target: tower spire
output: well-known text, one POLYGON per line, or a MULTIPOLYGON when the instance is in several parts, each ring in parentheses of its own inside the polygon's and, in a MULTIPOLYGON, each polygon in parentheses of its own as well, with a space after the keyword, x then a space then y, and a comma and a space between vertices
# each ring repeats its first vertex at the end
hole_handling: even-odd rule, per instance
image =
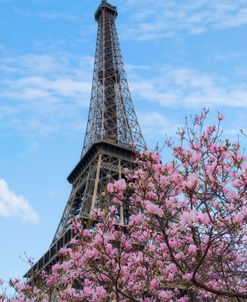
POLYGON ((101 141, 106 141, 129 148, 135 149, 139 151, 144 150, 146 147, 137 119, 130 93, 119 44, 115 22, 117 15, 117 8, 105 1, 102 1, 95 14, 95 19, 98 23, 98 30, 96 48, 94 71, 89 114, 82 154, 82 157, 94 142, 101 141))
MULTIPOLYGON (((133 162, 137 151, 142 151, 146 149, 146 145, 138 123, 128 85, 120 49, 115 22, 118 14, 116 7, 109 4, 106 0, 102 0, 95 14, 95 19, 98 24, 97 40, 90 105, 88 119, 82 153, 79 161, 68 177, 68 181, 72 184, 72 190, 50 247, 46 254, 37 262, 25 276, 30 278, 33 273, 44 269, 48 270, 53 263, 57 261, 59 252, 62 246, 68 245, 71 239, 74 235, 71 226, 71 218, 79 218, 83 221, 91 219, 93 211, 97 208, 103 209, 107 211, 111 204, 102 198, 102 193, 105 189, 107 184, 123 177, 122 173, 124 168, 133 169, 133 162)), ((127 205, 121 205, 118 210, 118 217, 120 223, 128 223, 128 210, 127 205)))

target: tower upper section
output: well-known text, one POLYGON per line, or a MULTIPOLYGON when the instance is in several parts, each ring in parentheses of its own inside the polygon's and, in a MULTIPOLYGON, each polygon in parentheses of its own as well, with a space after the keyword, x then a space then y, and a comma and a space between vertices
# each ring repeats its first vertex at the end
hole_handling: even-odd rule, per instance
POLYGON ((117 8, 114 6, 113 6, 105 1, 103 0, 99 6, 95 14, 95 19, 97 22, 100 18, 101 15, 102 17, 102 12, 105 11, 106 11, 110 14, 112 14, 112 16, 116 18, 118 14, 117 13, 117 8))
POLYGON ((92 145, 100 141, 104 141, 113 144, 130 149, 140 151, 144 150, 146 147, 137 119, 134 107, 132 101, 120 49, 115 22, 117 15, 117 8, 106 1, 102 1, 95 14, 95 18, 98 23, 98 28, 94 69, 90 107, 82 155, 83 156, 92 145))

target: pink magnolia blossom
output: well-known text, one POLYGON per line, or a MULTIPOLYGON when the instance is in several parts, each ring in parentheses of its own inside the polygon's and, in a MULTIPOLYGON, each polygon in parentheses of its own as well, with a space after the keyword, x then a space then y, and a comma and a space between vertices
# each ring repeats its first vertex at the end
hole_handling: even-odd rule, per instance
POLYGON ((196 253, 197 249, 197 248, 194 244, 190 244, 188 250, 189 253, 192 254, 196 253))
POLYGON ((125 190, 126 186, 126 183, 124 179, 123 179, 116 181, 115 186, 116 189, 120 191, 123 190, 125 190))
POLYGON ((180 216, 180 220, 181 224, 185 226, 187 225, 191 226, 196 220, 196 218, 197 214, 195 210, 191 210, 193 211, 185 212, 180 216))
POLYGON ((197 220, 198 222, 207 226, 210 222, 210 219, 208 215, 206 214, 204 214, 200 212, 198 213, 197 214, 197 220))
POLYGON ((114 185, 111 183, 110 182, 107 186, 107 190, 109 193, 113 193, 114 191, 114 185))
POLYGON ((133 171, 125 170, 125 180, 119 180, 112 184, 108 184, 107 189, 101 197, 110 207, 108 212, 95 209, 92 216, 94 223, 85 230, 79 220, 73 220, 71 224, 76 234, 76 239, 70 242, 69 246, 61 250, 61 257, 65 258, 52 266, 51 271, 40 274, 40 283, 35 285, 23 282, 18 279, 12 280, 10 284, 16 291, 13 298, 9 298, 4 290, 0 297, 0 302, 36 302, 46 298, 47 291, 51 292, 56 290, 59 302, 104 302, 108 301, 129 302, 189 302, 191 295, 198 301, 216 302, 247 301, 246 243, 247 233, 247 166, 245 157, 241 154, 239 145, 235 143, 231 144, 229 140, 223 141, 220 136, 221 132, 220 123, 223 117, 219 114, 216 126, 205 127, 204 124, 207 114, 206 109, 178 133, 182 145, 175 146, 170 142, 166 145, 172 150, 173 160, 162 164, 159 154, 148 151, 139 154, 135 163, 136 167, 133 171), (120 209, 124 210, 128 224, 118 224, 120 209), (72 286, 79 282, 81 286, 72 286))
POLYGON ((151 214, 155 214, 161 217, 162 217, 163 213, 162 209, 158 206, 150 202, 146 205, 147 212, 151 214))
POLYGON ((224 115, 220 113, 218 114, 218 118, 220 121, 224 119, 224 115))

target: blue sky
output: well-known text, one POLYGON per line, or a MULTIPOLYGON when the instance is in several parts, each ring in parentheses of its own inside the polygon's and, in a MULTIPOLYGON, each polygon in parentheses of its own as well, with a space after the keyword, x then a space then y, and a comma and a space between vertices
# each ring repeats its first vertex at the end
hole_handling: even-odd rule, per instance
MULTIPOLYGON (((1 240, 0 263, 0 276, 6 279, 17 275, 22 276, 28 267, 20 258, 25 252, 37 260, 49 247, 68 197, 71 186, 65 181, 67 176, 79 159, 83 141, 89 103, 97 25, 92 17, 100 1, 92 0, 0 0, 0 213, 0 236, 1 240)), ((246 127, 247 102, 247 0, 144 0, 115 0, 111 3, 118 6, 119 16, 117 22, 119 36, 131 91, 143 133, 150 148, 154 147, 157 141, 162 144, 165 134, 174 137, 177 128, 184 123, 184 116, 201 111, 203 107, 209 107, 213 118, 218 110, 224 113, 226 119, 224 123, 225 133, 235 140, 239 130, 246 127)))

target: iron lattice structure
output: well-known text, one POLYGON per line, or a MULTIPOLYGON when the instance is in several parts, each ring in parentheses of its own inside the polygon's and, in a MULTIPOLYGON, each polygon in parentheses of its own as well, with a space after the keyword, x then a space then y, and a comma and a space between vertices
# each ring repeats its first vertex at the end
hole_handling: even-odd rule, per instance
POLYGON ((91 99, 87 126, 82 155, 88 150, 93 143, 104 140, 124 147, 131 148, 133 147, 138 150, 142 150, 146 147, 137 119, 130 93, 123 63, 115 22, 117 15, 117 9, 104 1, 103 1, 95 14, 95 18, 98 23, 98 29, 94 70, 91 99))
MULTIPOLYGON (((82 153, 80 160, 67 179, 72 185, 72 190, 51 245, 47 252, 31 269, 25 276, 29 277, 42 270, 49 270, 52 264, 58 260, 58 253, 61 248, 69 244, 70 240, 74 236, 71 227, 71 218, 78 217, 85 222, 89 220, 95 208, 107 209, 110 205, 110 201, 107 201, 101 197, 101 193, 105 190, 107 184, 122 177, 123 168, 133 168, 133 163, 137 151, 144 151, 146 147, 137 119, 130 93, 122 59, 115 22, 117 15, 117 8, 102 0, 95 14, 95 18, 98 23, 98 28, 94 69, 92 89, 88 120, 82 153)), ((127 223, 128 217, 128 208, 121 207, 119 210, 119 221, 122 223, 127 223)))

